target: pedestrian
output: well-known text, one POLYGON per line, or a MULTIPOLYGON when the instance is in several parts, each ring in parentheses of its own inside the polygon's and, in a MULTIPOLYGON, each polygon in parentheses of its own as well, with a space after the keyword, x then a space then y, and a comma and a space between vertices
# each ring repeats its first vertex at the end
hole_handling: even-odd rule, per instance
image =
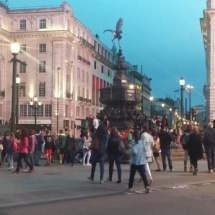
POLYGON ((90 161, 91 156, 91 152, 90 148, 92 141, 92 137, 91 137, 89 129, 87 129, 83 137, 83 158, 82 162, 84 166, 91 166, 90 161), (87 163, 86 161, 87 158, 87 163))
POLYGON ((51 134, 50 130, 46 130, 46 135, 44 137, 45 145, 44 149, 46 157, 46 164, 44 165, 49 166, 50 166, 52 162, 52 151, 54 143, 54 140, 52 135, 51 134))
POLYGON ((108 133, 107 128, 104 124, 100 124, 97 129, 93 138, 90 148, 92 152, 91 158, 92 158, 91 176, 87 178, 90 179, 88 180, 94 181, 94 176, 97 163, 99 163, 100 169, 100 183, 102 184, 104 183, 103 179, 104 175, 104 168, 105 158, 106 148, 108 133))
POLYGON ((41 155, 43 143, 44 141, 42 134, 41 136, 41 131, 42 130, 38 129, 35 135, 36 139, 36 143, 34 153, 34 165, 36 166, 40 166, 39 161, 41 155))
POLYGON ((202 137, 197 126, 194 126, 193 128, 193 132, 190 134, 189 139, 187 145, 188 153, 192 164, 194 168, 193 175, 197 175, 198 169, 198 160, 202 159, 203 157, 202 137))
POLYGON ((167 131, 167 127, 165 126, 161 126, 161 130, 159 134, 160 143, 161 151, 162 163, 163 167, 163 171, 166 171, 167 166, 166 161, 166 156, 168 161, 169 170, 172 171, 174 170, 173 167, 171 156, 171 149, 170 147, 172 139, 170 133, 167 131))
POLYGON ((154 140, 152 136, 149 132, 147 126, 143 126, 142 130, 143 130, 142 134, 141 135, 141 140, 142 140, 146 150, 146 154, 147 162, 145 165, 146 174, 148 179, 149 183, 152 183, 153 181, 151 173, 150 166, 153 162, 154 161, 153 152, 152 150, 154 145, 154 140))
POLYGON ((74 168, 75 164, 75 154, 76 150, 75 139, 73 133, 72 129, 71 131, 70 129, 67 133, 66 145, 67 157, 68 155, 67 159, 67 163, 71 163, 71 167, 72 165, 74 168))
POLYGON ((205 131, 203 137, 203 142, 207 159, 208 169, 208 173, 210 173, 212 174, 215 167, 215 120, 213 120, 213 123, 208 124, 208 128, 205 131))
POLYGON ((152 136, 154 140, 153 153, 154 158, 157 165, 157 169, 154 171, 161 171, 160 164, 160 158, 159 160, 160 154, 160 150, 161 152, 160 147, 160 140, 158 136, 158 133, 154 128, 151 133, 152 136))
MULTIPOLYGON (((187 125, 186 129, 185 130, 180 139, 180 141, 184 151, 184 172, 187 172, 187 164, 189 155, 188 152, 188 144, 187 146, 189 139, 190 135, 192 131, 192 125, 187 125)), ((192 165, 190 160, 190 172, 194 172, 193 171, 192 165)))
POLYGON ((33 170, 33 168, 31 164, 28 159, 28 150, 29 144, 28 133, 26 129, 22 129, 21 131, 21 135, 19 147, 19 152, 17 164, 17 168, 16 169, 13 173, 19 173, 21 166, 21 162, 23 158, 29 168, 29 172, 30 174, 33 170))
POLYGON ((133 192, 133 187, 134 179, 136 172, 137 170, 141 176, 144 183, 146 193, 149 193, 149 186, 146 174, 145 167, 147 160, 145 155, 146 151, 145 147, 140 139, 140 135, 139 131, 135 130, 133 133, 133 139, 131 145, 131 150, 130 154, 131 158, 130 172, 128 188, 128 192, 133 192))
POLYGON ((110 133, 110 134, 107 145, 107 150, 109 165, 109 175, 108 180, 111 181, 112 181, 112 179, 114 163, 115 162, 117 168, 118 178, 117 182, 115 183, 121 183, 121 165, 122 151, 120 151, 120 144, 123 144, 122 139, 119 134, 119 132, 117 128, 116 127, 112 127, 110 133))
POLYGON ((34 154, 36 143, 35 131, 32 129, 28 132, 30 133, 29 140, 29 150, 28 157, 30 162, 33 168, 34 166, 34 154))
POLYGON ((59 134, 58 137, 58 144, 57 148, 58 146, 59 161, 59 165, 62 166, 63 166, 64 162, 64 158, 66 151, 66 136, 62 129, 61 129, 59 134))
POLYGON ((11 170, 13 170, 14 166, 13 167, 14 160, 13 156, 17 149, 17 144, 15 138, 15 136, 13 132, 10 132, 9 136, 5 137, 7 138, 7 146, 6 151, 8 163, 9 169, 8 168, 9 172, 11 170))

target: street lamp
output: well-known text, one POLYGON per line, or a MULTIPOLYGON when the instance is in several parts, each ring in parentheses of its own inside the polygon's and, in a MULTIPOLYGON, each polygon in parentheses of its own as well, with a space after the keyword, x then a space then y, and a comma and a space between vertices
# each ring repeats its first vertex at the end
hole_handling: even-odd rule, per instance
POLYGON ((16 105, 16 80, 17 66, 17 62, 21 62, 17 59, 17 56, 20 50, 20 44, 18 42, 14 41, 13 43, 12 41, 10 48, 11 48, 11 52, 13 56, 13 57, 10 62, 14 63, 13 64, 12 81, 12 93, 11 104, 12 102, 11 111, 11 119, 10 126, 11 132, 14 132, 15 130, 15 121, 16 105))
POLYGON ((184 106, 183 101, 184 97, 183 99, 184 89, 185 81, 182 76, 181 79, 180 78, 179 83, 181 87, 181 119, 183 119, 184 111, 184 106))
POLYGON ((163 115, 165 115, 165 111, 164 110, 165 104, 163 103, 161 104, 162 110, 163 115))
POLYGON ((191 124, 192 118, 192 111, 191 96, 191 92, 194 87, 195 86, 189 85, 187 85, 186 88, 187 92, 189 96, 189 120, 191 124))
POLYGON ((57 68, 57 96, 56 94, 57 100, 57 134, 59 131, 59 105, 60 91, 60 69, 62 68, 58 67, 57 68))
POLYGON ((37 120, 37 111, 40 107, 41 106, 41 102, 37 100, 39 99, 36 97, 34 97, 33 100, 30 101, 30 106, 34 109, 35 123, 34 121, 35 127, 36 130, 37 120))
POLYGON ((19 121, 19 87, 21 80, 18 74, 16 77, 16 129, 18 129, 19 121))
POLYGON ((152 102, 154 99, 153 95, 152 97, 151 95, 149 99, 150 101, 150 115, 152 118, 152 102))

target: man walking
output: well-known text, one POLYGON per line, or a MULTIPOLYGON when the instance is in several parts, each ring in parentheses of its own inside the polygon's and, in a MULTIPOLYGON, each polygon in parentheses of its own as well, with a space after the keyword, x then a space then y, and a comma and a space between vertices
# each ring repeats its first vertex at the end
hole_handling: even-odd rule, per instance
POLYGON ((169 133, 168 131, 167 133, 167 129, 166 126, 161 126, 161 130, 159 135, 160 141, 161 152, 163 168, 163 171, 166 171, 167 166, 166 161, 166 156, 168 160, 169 171, 173 171, 173 167, 171 157, 171 151, 170 147, 172 139, 169 133))
POLYGON ((207 158, 208 168, 208 172, 212 174, 215 167, 215 120, 213 120, 213 123, 210 123, 204 133, 203 139, 203 143, 204 145, 207 158))

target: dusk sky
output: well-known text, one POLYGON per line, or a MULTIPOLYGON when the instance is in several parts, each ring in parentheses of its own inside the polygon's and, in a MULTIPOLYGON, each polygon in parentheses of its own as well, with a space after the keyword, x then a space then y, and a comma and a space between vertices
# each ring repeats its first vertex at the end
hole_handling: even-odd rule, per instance
MULTIPOLYGON (((110 48, 112 47, 112 35, 108 32, 103 34, 104 30, 110 28, 115 29, 115 25, 119 18, 123 18, 123 37, 120 41, 125 59, 133 65, 138 65, 139 71, 142 65, 144 74, 151 78, 152 95, 157 98, 169 96, 173 98, 181 97, 179 93, 174 93, 175 90, 179 89, 179 80, 182 75, 187 83, 194 86, 192 93, 192 105, 204 104, 203 89, 206 79, 205 55, 200 25, 200 20, 203 16, 203 10, 206 9, 206 0, 127 0, 68 0, 67 2, 72 6, 72 10, 75 17, 91 30, 92 34, 98 34, 101 40, 110 48)), ((9 0, 9 8, 40 6, 58 6, 63 2, 60 0, 32 0, 28 1, 24 0, 9 0)))

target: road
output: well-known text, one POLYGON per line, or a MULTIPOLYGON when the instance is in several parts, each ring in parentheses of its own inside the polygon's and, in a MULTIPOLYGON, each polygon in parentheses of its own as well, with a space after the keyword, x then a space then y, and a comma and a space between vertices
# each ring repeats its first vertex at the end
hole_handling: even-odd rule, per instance
MULTIPOLYGON (((0 175, 3 186, 0 189, 1 193, 0 204, 0 215, 6 214, 11 215, 25 215, 29 214, 33 215, 58 214, 73 214, 77 215, 86 214, 109 214, 113 215, 118 214, 148 214, 152 215, 157 214, 172 214, 177 215, 185 214, 206 215, 214 214, 215 204, 214 190, 215 186, 215 174, 208 174, 206 168, 206 162, 202 161, 199 168, 200 170, 198 177, 191 174, 182 172, 183 167, 181 162, 175 162, 174 166, 175 172, 158 172, 152 171, 154 180, 150 194, 128 194, 124 193, 124 189, 128 182, 129 166, 123 164, 123 183, 119 185, 114 182, 105 182, 105 184, 99 184, 99 173, 96 172, 96 180, 93 184, 85 179, 89 175, 90 167, 77 166, 73 168, 69 166, 59 167, 57 165, 52 167, 38 167, 33 174, 23 173, 16 175, 10 173, 5 169, 0 168, 0 175)), ((140 191, 144 186, 136 182, 134 188, 140 191)), ((115 175, 114 181, 116 181, 116 172, 115 175)), ((155 169, 154 165, 151 169, 155 169)))

